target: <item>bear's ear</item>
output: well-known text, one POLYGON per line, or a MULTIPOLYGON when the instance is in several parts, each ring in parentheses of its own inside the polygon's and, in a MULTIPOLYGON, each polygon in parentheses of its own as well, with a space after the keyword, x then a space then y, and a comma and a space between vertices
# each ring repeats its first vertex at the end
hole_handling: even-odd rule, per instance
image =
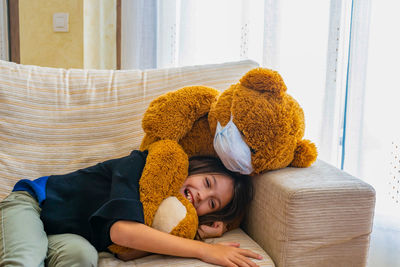
POLYGON ((280 95, 286 92, 287 88, 282 78, 278 72, 269 69, 261 68, 255 68, 246 73, 240 80, 240 84, 245 87, 255 90, 260 91, 264 91, 280 95))
POLYGON ((315 144, 308 140, 304 139, 297 143, 297 147, 296 147, 293 160, 290 164, 290 166, 295 167, 303 168, 311 166, 314 161, 316 160, 317 156, 317 150, 315 144))

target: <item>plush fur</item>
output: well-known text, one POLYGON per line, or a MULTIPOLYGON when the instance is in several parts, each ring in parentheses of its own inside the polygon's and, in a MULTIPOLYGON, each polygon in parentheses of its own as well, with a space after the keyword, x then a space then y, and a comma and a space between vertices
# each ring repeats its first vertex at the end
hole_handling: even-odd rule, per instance
MULTIPOLYGON (((149 154, 140 183, 141 199, 143 203, 146 224, 152 226, 153 219, 162 201, 169 196, 175 196, 186 208, 188 215, 170 232, 175 235, 190 238, 194 238, 197 228, 197 218, 195 209, 187 200, 179 194, 179 189, 187 176, 188 162, 188 157, 196 155, 216 155, 213 147, 213 143, 217 122, 224 126, 229 122, 231 115, 235 124, 242 134, 244 140, 250 148, 253 170, 252 175, 288 166, 299 167, 308 167, 316 160, 317 150, 314 144, 308 140, 303 139, 305 127, 303 110, 294 98, 286 93, 287 89, 281 76, 275 71, 261 68, 257 68, 250 71, 241 78, 239 83, 233 85, 221 94, 217 90, 202 86, 195 86, 187 87, 163 95, 152 101, 143 118, 142 125, 145 132, 145 136, 141 145, 142 150, 149 149, 149 154)), ((118 246, 118 253, 124 253, 124 248, 118 246)), ((113 244, 112 251, 117 252, 113 244)))
POLYGON ((229 121, 232 114, 235 124, 241 132, 245 141, 252 151, 253 175, 287 166, 300 167, 308 167, 317 159, 317 149, 313 143, 303 139, 305 127, 303 110, 294 98, 286 93, 287 89, 282 77, 275 71, 263 68, 255 68, 247 73, 241 78, 239 83, 233 85, 221 94, 217 90, 202 86, 186 87, 159 97, 151 103, 143 118, 143 128, 146 134, 141 145, 141 149, 145 149, 156 140, 168 139, 176 141, 181 145, 188 156, 199 155, 216 155, 212 145, 218 120, 224 127, 229 121))
MULTIPOLYGON (((197 231, 198 219, 196 211, 191 203, 179 193, 180 189, 188 174, 188 156, 176 142, 171 140, 161 140, 150 145, 148 149, 148 154, 142 176, 139 183, 140 187, 140 199, 143 205, 144 219, 146 225, 153 226, 153 220, 160 206, 168 209, 168 205, 161 205, 165 201, 169 201, 168 197, 175 197, 183 205, 186 210, 186 214, 182 220, 174 227, 168 227, 172 229, 170 233, 179 236, 192 239, 195 237, 197 231)), ((108 247, 111 252, 121 255, 129 253, 130 249, 114 244, 108 247)), ((170 210, 170 216, 176 216, 170 210)), ((160 211, 162 215, 166 211, 160 211)), ((158 230, 164 230, 161 226, 158 230)), ((175 214, 179 217, 181 214, 175 214)), ((183 211, 179 209, 180 213, 183 211)))

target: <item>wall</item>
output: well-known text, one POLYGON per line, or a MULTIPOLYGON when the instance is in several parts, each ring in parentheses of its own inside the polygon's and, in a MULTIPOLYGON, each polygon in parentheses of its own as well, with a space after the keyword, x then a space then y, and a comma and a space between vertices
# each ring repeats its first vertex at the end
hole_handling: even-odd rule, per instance
POLYGON ((20 64, 27 64, 51 67, 74 68, 109 69, 116 69, 116 0, 50 0, 19 0, 20 48, 20 64), (69 32, 53 32, 53 14, 58 12, 69 13, 69 32))
POLYGON ((83 60, 83 0, 19 0, 20 36, 20 63, 51 67, 76 68, 83 68, 84 63, 83 60), (69 13, 69 32, 53 32, 53 13, 64 12, 69 13))

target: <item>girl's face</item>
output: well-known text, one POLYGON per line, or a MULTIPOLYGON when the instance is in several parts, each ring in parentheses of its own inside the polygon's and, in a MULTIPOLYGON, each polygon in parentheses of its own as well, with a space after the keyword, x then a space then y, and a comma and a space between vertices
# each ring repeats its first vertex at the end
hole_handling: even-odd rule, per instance
POLYGON ((212 173, 206 173, 202 174, 196 174, 188 176, 180 190, 180 193, 192 203, 197 211, 197 215, 200 216, 213 212, 217 211, 221 209, 227 205, 231 200, 233 196, 233 182, 231 178, 227 176, 222 174, 212 173))

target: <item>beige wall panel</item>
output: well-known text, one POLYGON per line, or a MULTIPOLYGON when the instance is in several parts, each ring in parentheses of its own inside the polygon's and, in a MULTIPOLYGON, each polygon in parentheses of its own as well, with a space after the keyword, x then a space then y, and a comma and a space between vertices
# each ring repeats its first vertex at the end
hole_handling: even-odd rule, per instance
POLYGON ((21 63, 26 64, 50 67, 75 68, 83 68, 84 64, 83 59, 83 29, 83 0, 50 0, 19 0, 20 34, 20 49, 21 63), (69 32, 53 32, 53 13, 69 13, 69 32))

